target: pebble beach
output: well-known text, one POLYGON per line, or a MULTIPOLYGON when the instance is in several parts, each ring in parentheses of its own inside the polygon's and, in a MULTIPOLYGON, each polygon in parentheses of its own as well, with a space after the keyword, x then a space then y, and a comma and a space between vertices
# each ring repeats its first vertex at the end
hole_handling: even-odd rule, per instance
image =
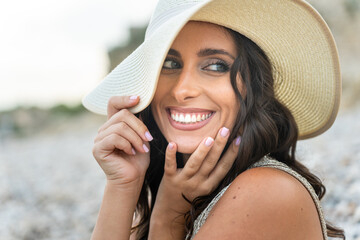
MULTIPOLYGON (((54 127, 44 132, 23 138, 1 137, 0 143, 0 240, 39 240, 43 239, 54 240, 72 240, 89 239, 95 223, 103 192, 105 181, 105 176, 93 158, 91 152, 93 140, 102 121, 98 119, 94 121, 85 116, 75 122, 63 122, 62 127, 54 127)), ((298 145, 297 155, 300 160, 322 179, 327 188, 327 193, 322 201, 322 205, 327 219, 335 225, 345 229, 347 240, 360 240, 360 139, 357 135, 360 131, 360 106, 347 111, 341 111, 332 128, 322 135, 313 139, 300 141, 298 145)))
MULTIPOLYGON (((105 184, 105 176, 92 155, 93 140, 105 118, 95 116, 87 111, 75 116, 63 115, 49 116, 49 109, 40 112, 29 109, 14 117, 0 111, 0 240, 79 240, 90 239, 100 206, 105 184), (12 124, 15 120, 27 127, 18 129, 12 124), (15 132, 23 131, 20 135, 15 132)), ((324 17, 332 30, 338 45, 343 81, 342 106, 334 125, 322 135, 309 140, 298 141, 297 158, 322 180, 327 190, 321 202, 325 218, 334 225, 345 230, 346 240, 360 240, 360 97, 360 72, 359 68, 360 44, 360 0, 309 0, 324 17)), ((109 61, 115 62, 109 54, 109 61)), ((22 46, 16 46, 16 50, 22 46)), ((20 69, 17 65, 16 70, 20 69)))

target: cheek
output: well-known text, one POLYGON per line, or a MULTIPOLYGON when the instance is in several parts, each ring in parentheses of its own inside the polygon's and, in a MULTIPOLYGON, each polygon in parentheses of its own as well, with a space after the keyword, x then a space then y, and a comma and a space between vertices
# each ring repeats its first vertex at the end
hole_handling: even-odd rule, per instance
POLYGON ((236 96, 235 92, 230 83, 228 85, 220 87, 219 85, 217 88, 213 88, 217 90, 213 95, 214 97, 214 102, 217 102, 218 105, 221 110, 221 122, 223 122, 226 127, 230 127, 231 130, 235 124, 236 118, 240 110, 240 103, 236 96))

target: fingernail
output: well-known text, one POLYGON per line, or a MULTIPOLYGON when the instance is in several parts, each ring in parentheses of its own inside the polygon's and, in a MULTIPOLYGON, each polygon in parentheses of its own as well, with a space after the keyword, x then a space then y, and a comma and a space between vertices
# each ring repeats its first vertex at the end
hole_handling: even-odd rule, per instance
POLYGON ((143 143, 143 148, 146 153, 150 151, 149 150, 148 147, 144 144, 143 143))
POLYGON ((150 132, 146 131, 145 134, 145 136, 148 141, 152 141, 153 139, 152 134, 151 136, 150 132))
POLYGON ((133 147, 132 150, 133 155, 136 155, 136 153, 133 147))
POLYGON ((241 136, 238 136, 235 141, 235 145, 238 146, 240 145, 241 141, 241 136))
POLYGON ((130 100, 133 100, 131 101, 137 100, 138 96, 130 96, 130 100))
POLYGON ((168 146, 171 151, 174 147, 174 144, 173 143, 169 143, 168 146))
POLYGON ((205 142, 205 145, 209 147, 210 145, 211 147, 211 144, 215 141, 210 137, 208 137, 205 142))
POLYGON ((221 130, 220 135, 225 138, 225 136, 226 138, 229 132, 229 129, 225 127, 224 126, 221 130))

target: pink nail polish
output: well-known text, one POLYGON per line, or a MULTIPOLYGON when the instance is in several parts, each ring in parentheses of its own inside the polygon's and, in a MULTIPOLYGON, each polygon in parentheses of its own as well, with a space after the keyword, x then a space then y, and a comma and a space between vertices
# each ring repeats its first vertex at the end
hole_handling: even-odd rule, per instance
POLYGON ((133 147, 132 150, 133 155, 136 155, 136 153, 133 147))
POLYGON ((137 100, 138 96, 130 96, 130 100, 137 100))
POLYGON ((210 145, 211 147, 211 144, 215 141, 210 137, 208 137, 205 142, 205 145, 209 147, 210 145))
POLYGON ((143 143, 143 148, 146 153, 150 151, 149 150, 148 147, 144 144, 143 143))
POLYGON ((220 134, 222 137, 226 137, 228 135, 229 131, 229 129, 225 127, 224 126, 221 130, 220 134))
POLYGON ((174 147, 174 144, 173 143, 169 143, 168 146, 171 151, 174 147))
POLYGON ((153 139, 152 135, 147 131, 145 132, 145 136, 148 141, 152 141, 153 139))
POLYGON ((238 146, 240 145, 241 141, 241 136, 238 136, 235 141, 235 145, 238 146))

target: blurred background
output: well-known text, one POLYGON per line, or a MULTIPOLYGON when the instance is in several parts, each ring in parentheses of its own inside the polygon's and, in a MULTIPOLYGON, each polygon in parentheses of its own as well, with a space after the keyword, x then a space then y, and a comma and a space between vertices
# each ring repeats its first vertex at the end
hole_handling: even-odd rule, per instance
MULTIPOLYGON (((105 118, 88 112, 80 105, 81 97, 95 85, 143 41, 146 27, 157 0, 81 0, 73 1, 37 0, 31 1, 15 0, 1 2, 0 7, 0 211, 0 239, 89 239, 94 225, 104 189, 105 177, 91 154, 93 139, 105 118)), ((322 202, 327 219, 346 230, 347 239, 360 240, 360 114, 360 0, 309 0, 323 16, 332 30, 338 45, 343 77, 343 95, 339 115, 332 128, 324 134, 313 139, 299 142, 298 158, 323 180, 327 188, 327 194, 322 202)))

